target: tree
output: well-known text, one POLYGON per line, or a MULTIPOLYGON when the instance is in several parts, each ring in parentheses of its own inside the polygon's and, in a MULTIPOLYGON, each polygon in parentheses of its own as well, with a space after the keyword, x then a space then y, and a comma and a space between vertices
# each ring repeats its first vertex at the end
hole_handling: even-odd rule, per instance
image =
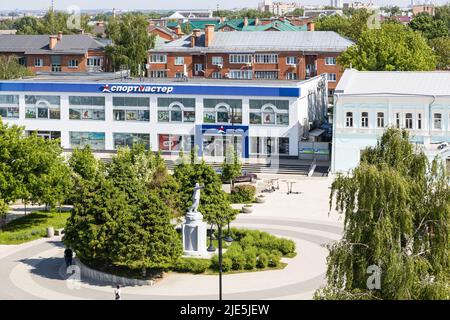
POLYGON ((423 36, 429 40, 441 37, 445 37, 450 35, 448 27, 443 20, 435 19, 428 14, 427 12, 423 12, 414 17, 409 23, 409 27, 415 31, 420 32, 423 36))
POLYGON ((187 23, 182 24, 181 31, 186 35, 188 35, 192 33, 192 28, 190 23, 189 22, 185 22, 187 23))
POLYGON ((174 176, 180 186, 180 192, 181 202, 183 205, 183 209, 187 209, 192 203, 192 193, 196 182, 206 187, 201 190, 202 194, 199 209, 207 222, 214 223, 218 220, 223 220, 227 221, 233 219, 236 213, 231 207, 227 194, 222 189, 222 183, 220 177, 210 165, 206 164, 203 159, 199 164, 194 161, 186 161, 183 154, 181 156, 181 163, 176 166, 174 170, 174 176))
POLYGON ((20 78, 33 75, 33 73, 24 66, 23 66, 18 63, 18 59, 14 56, 0 56, 0 80, 8 80, 20 78))
POLYGON ((288 16, 303 16, 304 14, 304 9, 298 8, 297 8, 291 12, 286 15, 288 16))
POLYGON ((148 50, 154 47, 155 39, 155 35, 149 35, 147 30, 148 24, 146 17, 142 15, 125 14, 120 19, 116 18, 110 19, 106 31, 107 36, 113 41, 113 44, 107 47, 107 52, 111 59, 115 69, 119 69, 123 64, 129 67, 133 76, 139 75, 139 66, 141 66, 141 70, 144 70, 144 64, 147 59, 148 50))
POLYGON ((329 246, 327 277, 327 285, 316 293, 316 298, 323 299, 450 299, 450 289, 448 285, 450 279, 450 201, 449 176, 440 160, 434 160, 430 166, 425 154, 409 142, 409 135, 406 130, 388 129, 382 136, 375 147, 366 149, 359 166, 348 176, 339 175, 332 184, 330 199, 330 207, 334 203, 340 213, 345 215, 343 240, 329 246), (375 290, 369 290, 367 286, 371 269, 380 269, 380 287, 375 290))
POLYGON ((229 146, 227 152, 226 156, 222 165, 222 180, 225 181, 230 181, 231 192, 234 188, 234 179, 242 174, 242 165, 240 161, 239 157, 233 146, 229 146))
POLYGON ((450 70, 450 37, 440 37, 442 38, 437 38, 430 40, 430 45, 432 48, 437 58, 436 68, 440 70, 450 70))
POLYGON ((101 165, 99 161, 95 157, 92 152, 91 146, 87 145, 82 149, 74 149, 68 161, 68 163, 74 173, 79 176, 83 179, 88 180, 94 179, 98 173, 100 169, 101 165))
POLYGON ((380 29, 371 29, 364 32, 359 39, 357 44, 350 47, 338 57, 338 61, 341 66, 347 67, 351 66, 359 70, 380 71, 384 70, 389 71, 404 71, 435 70, 435 57, 432 50, 422 36, 408 28, 396 23, 384 23, 380 29))
POLYGON ((368 30, 368 20, 372 13, 364 9, 359 9, 353 11, 350 17, 345 16, 335 15, 320 17, 315 20, 315 29, 319 31, 334 31, 345 37, 347 37, 355 41, 357 41, 364 31, 368 30))

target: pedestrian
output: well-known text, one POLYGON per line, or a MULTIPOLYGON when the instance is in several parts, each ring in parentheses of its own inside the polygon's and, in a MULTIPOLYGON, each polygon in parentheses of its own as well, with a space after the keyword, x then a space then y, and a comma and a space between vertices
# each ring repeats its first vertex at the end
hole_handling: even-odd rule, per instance
POLYGON ((64 252, 64 259, 65 257, 66 266, 67 268, 72 265, 73 252, 70 248, 66 248, 64 252))
POLYGON ((121 298, 121 292, 120 285, 117 285, 115 291, 115 300, 120 300, 121 298))

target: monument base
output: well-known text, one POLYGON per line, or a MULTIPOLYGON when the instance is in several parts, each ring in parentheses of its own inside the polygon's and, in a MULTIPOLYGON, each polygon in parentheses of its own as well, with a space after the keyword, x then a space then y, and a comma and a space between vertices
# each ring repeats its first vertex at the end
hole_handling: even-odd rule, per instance
POLYGON ((185 218, 185 222, 182 227, 183 243, 183 251, 185 256, 192 257, 206 258, 209 257, 206 244, 207 242, 207 224, 203 220, 203 215, 199 212, 188 212, 185 218))

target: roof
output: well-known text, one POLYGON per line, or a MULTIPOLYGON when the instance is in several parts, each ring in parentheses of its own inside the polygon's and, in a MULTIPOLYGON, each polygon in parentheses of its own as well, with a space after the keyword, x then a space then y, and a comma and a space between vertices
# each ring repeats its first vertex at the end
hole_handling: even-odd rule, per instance
POLYGON ((201 35, 194 48, 191 48, 191 35, 185 36, 164 45, 157 46, 151 51, 160 52, 179 52, 194 51, 217 52, 226 52, 281 51, 297 51, 320 52, 340 52, 344 51, 350 46, 354 44, 353 42, 332 31, 315 31, 311 32, 307 31, 302 32, 294 31, 287 31, 283 32, 273 31, 256 31, 252 32, 215 32, 211 45, 208 48, 204 47, 204 34, 201 35))
POLYGON ((436 71, 378 71, 360 71, 353 69, 347 69, 341 79, 335 91, 336 94, 345 95, 413 95, 450 96, 450 72, 436 71))
POLYGON ((70 54, 84 54, 89 50, 103 50, 107 44, 102 43, 89 35, 63 35, 61 41, 58 41, 53 51, 49 49, 49 39, 50 35, 0 35, 0 52, 20 52, 26 54, 61 54, 65 53, 70 54))

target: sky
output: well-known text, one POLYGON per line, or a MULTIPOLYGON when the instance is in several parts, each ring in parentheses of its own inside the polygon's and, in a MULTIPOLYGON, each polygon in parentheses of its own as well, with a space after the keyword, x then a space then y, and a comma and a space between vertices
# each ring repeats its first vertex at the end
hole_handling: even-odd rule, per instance
MULTIPOLYGON (((149 10, 162 9, 168 9, 166 10, 187 8, 192 9, 216 9, 217 5, 223 9, 228 9, 238 7, 256 7, 261 0, 241 0, 237 1, 229 0, 125 0, 99 0, 95 1, 89 0, 54 0, 56 10, 63 10, 72 5, 78 6, 82 9, 112 9, 113 7, 119 9, 145 9, 149 10)), ((51 0, 15 0, 11 1, 5 0, 0 0, 0 11, 4 10, 26 9, 33 10, 45 9, 51 6, 51 0)), ((373 0, 374 4, 379 5, 393 5, 406 6, 410 4, 410 0, 373 0)), ((284 2, 296 2, 305 5, 327 5, 331 2, 328 0, 284 0, 284 2)), ((450 0, 433 0, 437 4, 445 4, 450 0)), ((353 0, 344 0, 344 2, 352 2, 353 0)), ((362 0, 366 2, 369 0, 362 0)))

